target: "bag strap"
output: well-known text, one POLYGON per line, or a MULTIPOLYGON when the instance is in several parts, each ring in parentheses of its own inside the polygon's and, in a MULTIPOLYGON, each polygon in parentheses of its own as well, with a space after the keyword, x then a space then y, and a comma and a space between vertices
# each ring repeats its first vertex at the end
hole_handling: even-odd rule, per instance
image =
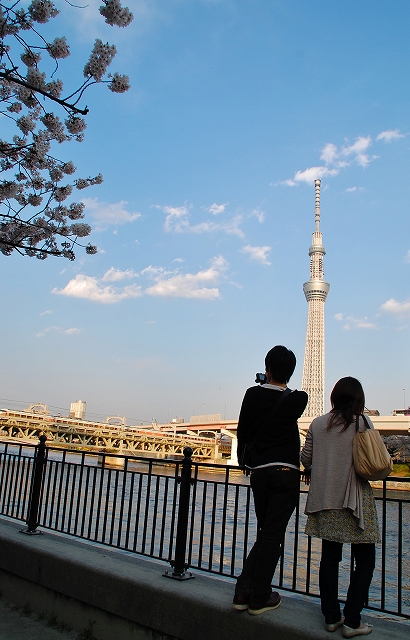
POLYGON ((356 415, 356 432, 359 432, 359 419, 360 417, 363 419, 365 427, 370 430, 370 425, 369 425, 367 417, 363 414, 359 415, 356 415))

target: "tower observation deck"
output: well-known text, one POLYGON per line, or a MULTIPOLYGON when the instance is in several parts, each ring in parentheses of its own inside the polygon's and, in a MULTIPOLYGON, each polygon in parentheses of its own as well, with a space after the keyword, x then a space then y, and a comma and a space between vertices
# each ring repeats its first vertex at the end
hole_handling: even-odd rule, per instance
POLYGON ((321 182, 318 178, 315 182, 315 231, 312 235, 312 244, 309 249, 310 263, 310 280, 304 283, 303 288, 308 305, 308 314, 305 351, 302 384, 302 389, 307 392, 309 397, 307 406, 303 415, 313 418, 323 414, 325 410, 324 381, 324 357, 325 353, 324 326, 324 306, 330 287, 328 283, 324 281, 324 275, 323 258, 326 252, 322 242, 322 234, 320 230, 320 188, 321 182))

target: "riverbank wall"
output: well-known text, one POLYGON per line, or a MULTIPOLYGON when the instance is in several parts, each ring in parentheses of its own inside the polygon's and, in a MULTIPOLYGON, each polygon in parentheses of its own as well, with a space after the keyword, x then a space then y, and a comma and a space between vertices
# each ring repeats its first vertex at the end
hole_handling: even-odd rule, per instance
MULTIPOLYGON (((60 621, 78 631, 81 637, 90 640, 197 640, 313 640, 328 639, 317 598, 301 598, 284 592, 280 609, 255 617, 232 609, 233 582, 195 571, 195 579, 180 582, 162 576, 167 563, 146 560, 133 554, 78 541, 70 537, 47 532, 42 535, 27 535, 20 533, 21 524, 7 519, 0 519, 0 590, 7 599, 19 606, 28 606, 40 614, 60 621)), ((374 638, 380 640, 403 640, 408 638, 410 627, 408 621, 388 620, 365 611, 364 620, 374 624, 374 638)))

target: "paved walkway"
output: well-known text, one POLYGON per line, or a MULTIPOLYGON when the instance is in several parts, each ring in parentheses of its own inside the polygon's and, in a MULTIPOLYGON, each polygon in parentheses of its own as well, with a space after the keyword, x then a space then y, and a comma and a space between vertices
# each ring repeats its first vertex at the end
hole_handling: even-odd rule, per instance
POLYGON ((85 635, 62 628, 60 622, 60 629, 58 620, 39 619, 40 615, 30 612, 29 610, 15 607, 1 597, 0 600, 0 640, 88 640, 85 635))

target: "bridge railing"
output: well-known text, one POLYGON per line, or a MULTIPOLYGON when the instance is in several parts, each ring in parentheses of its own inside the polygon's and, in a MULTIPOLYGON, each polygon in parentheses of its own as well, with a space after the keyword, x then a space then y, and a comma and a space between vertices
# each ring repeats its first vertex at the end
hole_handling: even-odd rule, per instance
MULTIPOLYGON (((29 533, 47 529, 144 555, 171 563, 173 569, 169 575, 182 579, 189 576, 188 568, 233 577, 239 574, 245 557, 256 536, 256 525, 249 481, 237 468, 221 465, 192 462, 189 449, 185 450, 185 460, 162 460, 140 456, 133 457, 107 453, 99 454, 47 447, 41 452, 41 446, 0 442, 0 514, 26 522, 29 533)), ((374 490, 383 541, 377 553, 377 565, 369 596, 369 608, 410 618, 410 491, 389 490, 393 483, 410 483, 410 478, 387 478, 380 490, 374 490)), ((274 585, 281 589, 317 597, 319 593, 318 572, 320 557, 320 541, 303 534, 306 518, 303 512, 308 489, 301 484, 300 502, 289 523, 278 568, 274 577, 274 585)), ((346 546, 345 556, 340 569, 340 594, 346 594, 351 568, 350 554, 346 546)))

